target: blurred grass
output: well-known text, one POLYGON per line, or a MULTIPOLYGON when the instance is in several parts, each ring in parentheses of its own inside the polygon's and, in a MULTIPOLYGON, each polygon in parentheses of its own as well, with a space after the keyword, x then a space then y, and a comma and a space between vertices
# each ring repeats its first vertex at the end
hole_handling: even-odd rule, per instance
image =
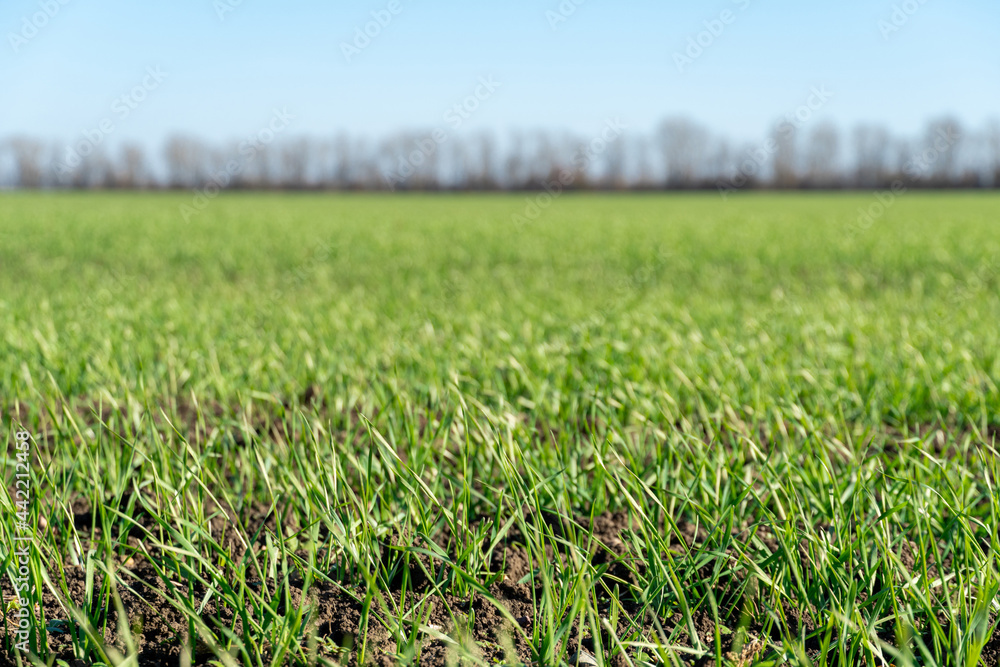
POLYGON ((224 400, 248 390, 285 394, 314 382, 351 394, 391 378, 403 391, 440 392, 456 378, 477 394, 516 395, 555 415, 587 397, 614 394, 626 409, 648 413, 654 403, 763 411, 787 401, 817 414, 838 413, 859 421, 997 420, 999 246, 995 195, 918 193, 903 198, 868 230, 851 236, 858 209, 874 200, 862 195, 747 195, 724 205, 714 196, 567 196, 524 229, 509 222, 524 206, 520 196, 413 197, 225 195, 186 224, 177 211, 184 195, 6 195, 0 208, 0 323, 7 352, 0 361, 0 393, 23 398, 46 391, 46 371, 68 396, 126 389, 155 398, 180 392, 224 400))

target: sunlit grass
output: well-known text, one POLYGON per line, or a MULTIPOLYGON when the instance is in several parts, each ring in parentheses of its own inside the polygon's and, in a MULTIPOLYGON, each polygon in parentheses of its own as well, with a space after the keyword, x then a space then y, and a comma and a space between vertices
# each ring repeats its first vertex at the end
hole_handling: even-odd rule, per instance
MULTIPOLYGON (((177 211, 185 195, 31 195, 0 197, 0 400, 7 439, 4 479, 13 478, 14 409, 35 440, 35 604, 44 591, 63 602, 54 628, 67 630, 58 658, 141 665, 155 618, 179 619, 180 659, 241 665, 418 662, 441 645, 451 660, 487 664, 525 646, 530 661, 548 665, 577 659, 580 640, 600 664, 836 664, 971 665, 998 647, 997 462, 994 439, 1000 427, 1000 248, 994 195, 908 194, 865 232, 851 233, 865 195, 745 196, 723 203, 713 196, 565 196, 525 228, 510 223, 524 198, 226 195, 187 225, 177 211), (358 631, 348 636, 324 626, 324 606, 332 595, 356 605, 358 631), (525 623, 496 596, 499 585, 527 584, 532 612, 525 623), (504 632, 487 640, 476 634, 484 603, 504 617, 504 632), (631 526, 612 538, 595 529, 594 518, 625 511, 631 526), (502 567, 513 548, 530 563, 517 582, 502 567), (144 616, 115 613, 141 598, 150 602, 144 616), (67 587, 79 579, 87 586, 81 597, 67 587)), ((14 524, 7 496, 0 531, 5 555, 14 524)), ((41 643, 41 663, 57 658, 41 643)))

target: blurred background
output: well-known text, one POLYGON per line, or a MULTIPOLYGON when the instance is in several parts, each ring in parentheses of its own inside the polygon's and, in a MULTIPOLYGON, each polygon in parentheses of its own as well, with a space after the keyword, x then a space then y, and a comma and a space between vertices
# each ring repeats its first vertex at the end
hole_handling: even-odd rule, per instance
POLYGON ((979 188, 1000 186, 1000 5, 992 0, 846 0, 836 3, 748 0, 721 0, 701 3, 589 0, 481 1, 371 0, 339 4, 305 0, 178 0, 137 3, 121 0, 5 0, 0 7, 0 80, 6 104, 0 105, 0 188, 366 189, 375 190, 500 189, 679 189, 948 187, 979 188))

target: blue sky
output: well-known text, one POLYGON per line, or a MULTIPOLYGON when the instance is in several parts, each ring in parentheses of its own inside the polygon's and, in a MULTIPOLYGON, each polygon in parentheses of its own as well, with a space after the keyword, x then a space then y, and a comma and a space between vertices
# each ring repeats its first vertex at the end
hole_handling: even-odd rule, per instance
POLYGON ((638 130, 649 130, 666 115, 685 114, 736 140, 758 138, 777 119, 806 102, 812 88, 824 86, 834 94, 816 113, 846 128, 860 121, 878 121, 902 134, 915 133, 931 118, 950 113, 974 128, 1000 113, 1000 4, 994 0, 907 0, 879 0, 820 2, 781 0, 721 0, 709 2, 586 0, 553 28, 550 12, 559 13, 560 0, 400 0, 391 21, 349 62, 341 50, 377 12, 390 10, 390 0, 327 3, 310 0, 7 0, 0 3, 0 84, 5 103, 0 106, 0 136, 18 133, 69 141, 109 117, 115 121, 114 137, 155 145, 177 130, 216 140, 241 137, 266 125, 276 107, 295 115, 294 132, 329 136, 341 130, 368 136, 441 125, 447 109, 475 91, 480 77, 491 77, 502 85, 472 114, 463 129, 563 129, 587 133, 614 116, 638 130), (148 67, 159 67, 167 76, 125 119, 111 112, 114 101, 143 82, 148 67), (702 33, 703 51, 680 71, 675 60, 707 25, 719 34, 702 33), (24 24, 47 6, 51 15, 32 37, 24 24), (898 30, 885 34, 896 6, 898 30))

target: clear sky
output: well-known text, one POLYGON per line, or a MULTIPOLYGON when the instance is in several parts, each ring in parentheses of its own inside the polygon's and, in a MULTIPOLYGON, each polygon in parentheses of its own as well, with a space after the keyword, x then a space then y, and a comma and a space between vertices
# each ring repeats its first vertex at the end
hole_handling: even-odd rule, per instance
POLYGON ((464 129, 564 129, 586 133, 616 115, 634 129, 649 130, 666 115, 685 114, 736 140, 760 137, 771 123, 806 102, 813 87, 824 87, 834 95, 815 113, 846 127, 863 120, 882 122, 901 135, 918 131, 928 119, 950 113, 972 127, 1000 114, 1000 4, 997 0, 714 0, 709 2, 577 0, 551 0, 378 0, 324 2, 305 0, 4 0, 0 4, 0 136, 21 133, 68 141, 107 118, 113 119, 115 139, 137 139, 153 147, 175 130, 214 140, 237 138, 265 126, 277 107, 295 115, 294 132, 328 136, 342 130, 367 136, 440 125, 447 110, 475 91, 481 76, 501 84, 469 117, 464 129), (373 11, 387 23, 364 49, 347 57, 342 50, 373 17, 373 11), (112 110, 116 99, 145 82, 148 88, 126 118, 112 110), (167 76, 157 85, 145 72, 159 67, 167 76), (685 52, 701 31, 702 51, 685 52), (698 56, 678 66, 677 54, 698 56))

